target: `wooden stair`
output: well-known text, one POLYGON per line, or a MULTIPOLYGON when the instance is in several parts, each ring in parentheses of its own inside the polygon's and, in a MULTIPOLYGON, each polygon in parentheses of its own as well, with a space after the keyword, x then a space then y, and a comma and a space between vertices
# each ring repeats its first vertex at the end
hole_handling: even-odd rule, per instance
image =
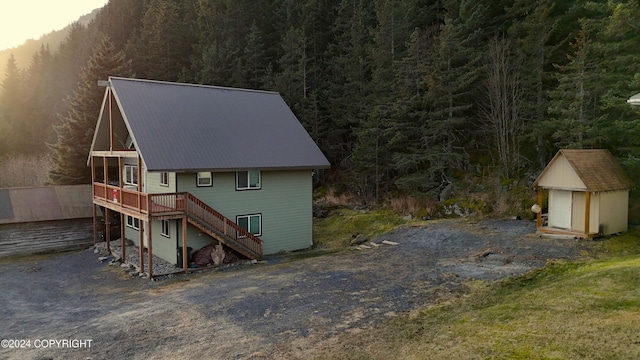
POLYGON ((263 243, 261 239, 255 236, 218 212, 191 194, 183 192, 185 201, 184 208, 188 222, 194 226, 217 240, 232 249, 251 259, 258 259, 262 257, 262 249, 263 243))

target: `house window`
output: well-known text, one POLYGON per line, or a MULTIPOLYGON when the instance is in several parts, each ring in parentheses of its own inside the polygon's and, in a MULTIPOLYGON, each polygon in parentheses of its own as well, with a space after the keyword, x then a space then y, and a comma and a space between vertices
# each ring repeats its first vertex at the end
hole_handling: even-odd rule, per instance
POLYGON ((256 236, 261 236, 261 214, 254 214, 252 215, 240 215, 236 217, 236 222, 239 226, 243 228, 252 234, 256 236))
POLYGON ((162 172, 160 175, 160 185, 165 186, 169 186, 169 176, 168 172, 162 172))
POLYGON ((162 220, 161 223, 161 227, 162 227, 161 231, 161 235, 166 237, 170 237, 170 225, 169 220, 162 220))
POLYGON ((138 166, 136 165, 125 165, 124 168, 124 181, 125 185, 133 185, 137 186, 138 184, 138 166))
POLYGON ((240 171, 236 173, 236 190, 258 189, 262 188, 261 187, 261 171, 240 171))
POLYGON ((198 172, 197 175, 197 186, 200 187, 208 186, 212 186, 212 177, 211 172, 198 172))
POLYGON ((130 216, 126 216, 126 223, 127 227, 129 227, 135 230, 139 230, 139 219, 130 216))

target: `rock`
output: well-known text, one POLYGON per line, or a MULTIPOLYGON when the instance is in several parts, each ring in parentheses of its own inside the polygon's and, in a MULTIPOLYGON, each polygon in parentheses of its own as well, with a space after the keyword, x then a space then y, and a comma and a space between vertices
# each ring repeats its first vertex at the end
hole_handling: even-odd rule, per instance
POLYGON ((100 256, 102 257, 98 257, 98 260, 101 262, 103 262, 109 258, 108 256, 100 256))
POLYGON ((119 266, 122 268, 128 269, 131 268, 131 265, 126 263, 123 263, 119 266))
POLYGON ((350 243, 351 246, 358 245, 368 241, 367 237, 365 235, 361 234, 358 234, 354 236, 350 243))
POLYGON ((110 251, 108 251, 105 249, 101 249, 99 252, 100 255, 105 256, 110 255, 110 251))
POLYGON ((317 218, 325 218, 327 217, 329 212, 327 209, 316 207, 314 207, 313 210, 313 216, 317 218))
POLYGON ((135 277, 139 275, 140 274, 136 271, 133 271, 128 274, 132 277, 135 277))
POLYGON ((450 198, 453 188, 453 184, 451 183, 449 183, 441 192, 439 196, 439 200, 442 202, 445 201, 450 198))
POLYGON ((413 218, 414 217, 410 214, 405 216, 404 215, 403 220, 412 220, 413 218))
POLYGON ((258 260, 254 259, 252 259, 251 262, 251 264, 257 264, 258 262, 258 260))
POLYGON ((147 276, 146 273, 139 273, 138 276, 141 277, 146 277, 147 276))
POLYGON ((94 254, 98 254, 99 252, 99 250, 96 246, 93 251, 94 254))

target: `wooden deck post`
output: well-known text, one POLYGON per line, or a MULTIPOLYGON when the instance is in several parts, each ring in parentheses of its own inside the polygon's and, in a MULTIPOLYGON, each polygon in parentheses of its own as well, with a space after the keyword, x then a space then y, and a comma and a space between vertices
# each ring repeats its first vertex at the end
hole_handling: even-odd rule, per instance
POLYGON ((110 235, 109 210, 106 206, 105 209, 105 233, 106 249, 107 251, 111 251, 110 246, 110 235))
POLYGON ((92 203, 92 207, 93 223, 93 229, 94 245, 97 244, 97 229, 96 210, 96 205, 92 203))
POLYGON ((148 232, 147 236, 148 240, 147 252, 148 264, 148 279, 152 279, 153 274, 152 245, 152 224, 150 219, 147 223, 148 225, 148 232))
MULTIPOLYGON (((96 207, 92 199, 92 205, 93 227, 93 231, 94 245, 97 244, 97 234, 96 211, 96 207)), ((92 155, 90 159, 91 164, 92 194, 92 198, 93 200, 95 194, 94 191, 94 187, 93 183, 95 180, 95 167, 94 158, 92 155)))
POLYGON ((121 234, 120 232, 121 240, 121 258, 122 262, 126 262, 126 250, 125 229, 125 218, 123 213, 120 213, 120 226, 121 234))
MULTIPOLYGON (((142 177, 142 166, 141 157, 139 153, 138 152, 137 163, 137 173, 138 171, 137 178, 137 198, 138 212, 141 212, 141 192, 145 190, 143 188, 142 177)), ((147 204, 147 211, 149 215, 151 213, 151 209, 149 196, 147 196, 148 203, 147 204)))
POLYGON ((140 270, 142 272, 144 272, 144 222, 143 222, 139 220, 139 250, 140 270))
POLYGON ((113 97, 110 89, 109 88, 108 95, 109 117, 109 141, 110 151, 114 151, 114 135, 113 116, 113 100, 112 102, 113 97))
POLYGON ((187 252, 187 220, 186 216, 182 216, 182 244, 183 242, 182 251, 182 258, 183 262, 182 266, 184 271, 186 272, 187 270, 188 265, 187 252))
POLYGON ((590 228, 590 192, 586 190, 585 195, 585 238, 589 238, 590 228))
POLYGON ((537 202, 540 207, 540 211, 537 214, 536 223, 536 227, 539 228, 542 226, 542 196, 543 198, 542 190, 539 186, 537 189, 537 202))
POLYGON ((105 200, 109 198, 108 197, 106 194, 108 182, 108 161, 107 157, 103 157, 104 177, 105 195, 105 200))

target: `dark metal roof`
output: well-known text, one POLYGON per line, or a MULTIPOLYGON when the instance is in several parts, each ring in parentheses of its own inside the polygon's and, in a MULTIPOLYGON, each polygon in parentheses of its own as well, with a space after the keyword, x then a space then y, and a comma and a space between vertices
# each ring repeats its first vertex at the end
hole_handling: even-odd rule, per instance
POLYGON ((245 169, 302 169, 329 168, 329 162, 278 93, 261 91, 111 77, 110 86, 137 148, 149 171, 219 171, 245 169))

